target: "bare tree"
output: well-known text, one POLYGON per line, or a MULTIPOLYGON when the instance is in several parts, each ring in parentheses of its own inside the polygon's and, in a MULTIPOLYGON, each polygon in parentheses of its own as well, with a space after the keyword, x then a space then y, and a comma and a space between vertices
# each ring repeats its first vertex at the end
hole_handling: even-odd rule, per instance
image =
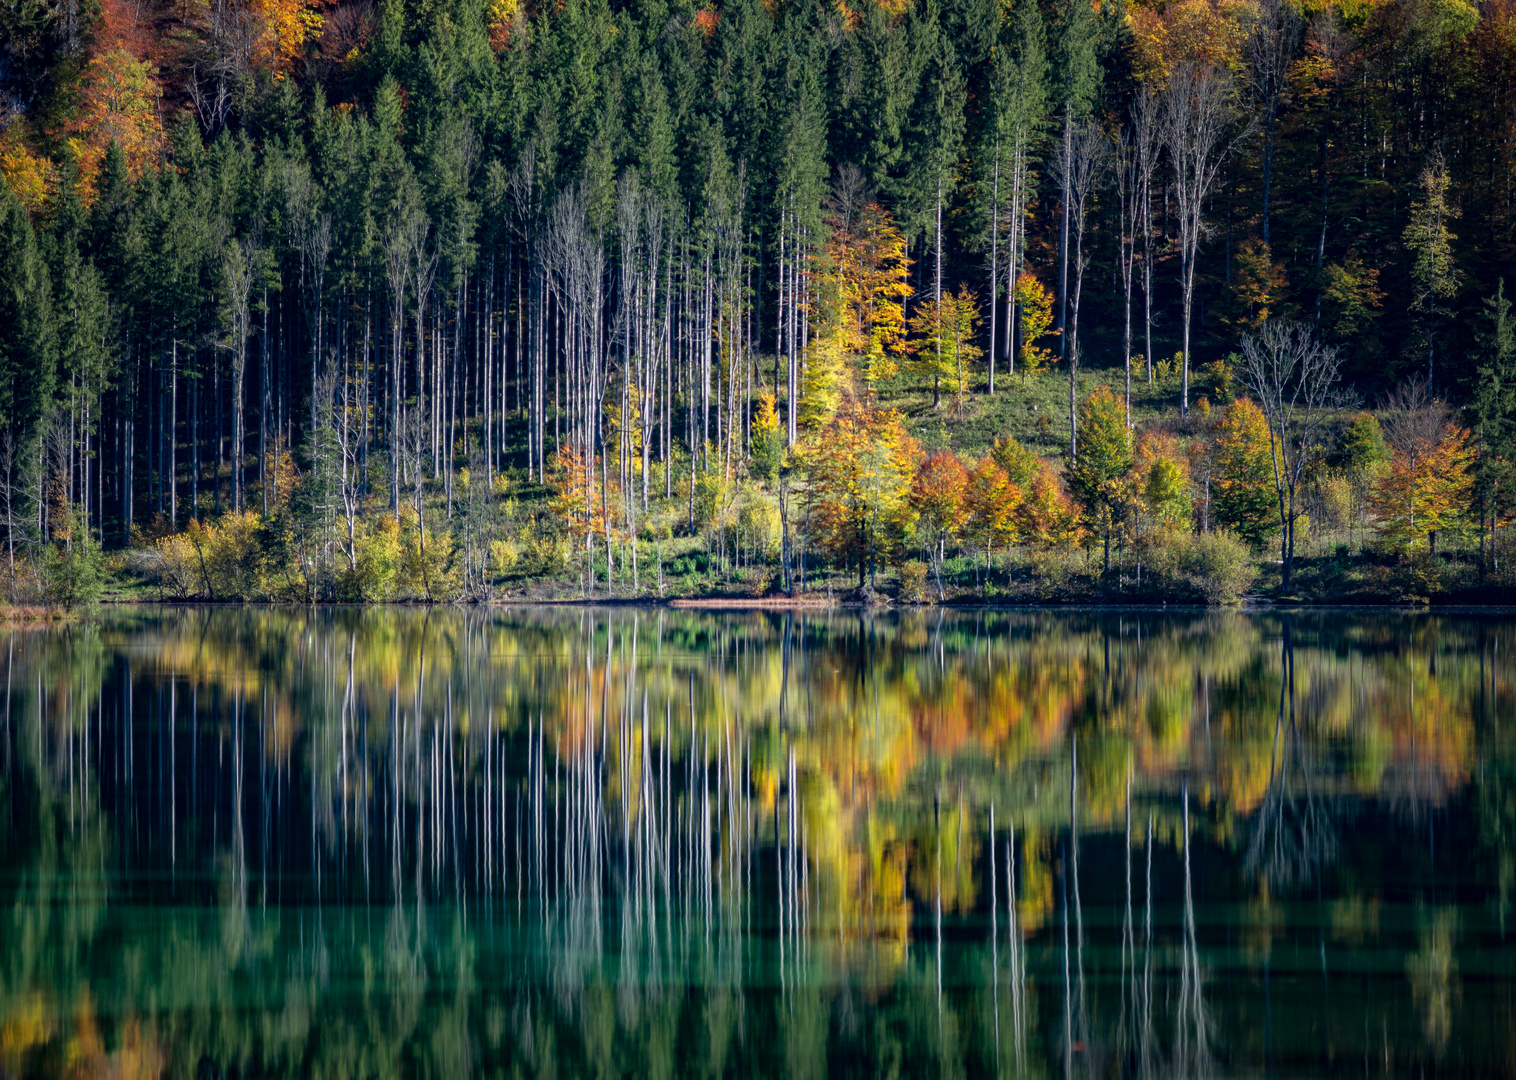
POLYGON ((1275 891, 1299 886, 1336 858, 1338 843, 1333 811, 1323 795, 1317 771, 1298 716, 1293 639, 1288 615, 1282 625, 1280 694, 1271 748, 1271 767, 1268 785, 1251 826, 1243 870, 1251 877, 1264 879, 1275 891))
POLYGON ((243 483, 242 468, 245 451, 245 400, 244 386, 247 357, 247 343, 252 331, 251 316, 251 299, 259 253, 246 241, 231 241, 224 247, 222 262, 222 320, 226 335, 219 344, 231 356, 233 419, 232 451, 233 465, 233 511, 239 513, 243 508, 243 483))
POLYGON ((22 497, 23 456, 12 424, 0 425, 0 511, 5 518, 11 597, 14 602, 16 583, 16 550, 19 525, 17 517, 17 503, 22 497))
POLYGON ((1196 255, 1204 232, 1204 205, 1230 147, 1223 140, 1232 121, 1231 90, 1227 76, 1212 65, 1187 62, 1174 71, 1162 97, 1162 140, 1168 151, 1173 171, 1173 189, 1179 226, 1183 320, 1181 414, 1188 415, 1191 362, 1190 336, 1193 306, 1196 255))
POLYGON ((1144 306, 1144 354, 1147 380, 1151 386, 1153 379, 1152 309, 1154 258, 1154 234, 1151 210, 1152 186, 1162 147, 1161 100, 1150 87, 1144 87, 1134 100, 1131 111, 1131 134, 1134 180, 1132 193, 1133 233, 1141 238, 1144 306))
POLYGON ((1300 482, 1322 445, 1326 418, 1341 404, 1342 396, 1337 387, 1341 360, 1335 348, 1321 343, 1307 324, 1269 319, 1256 334, 1243 335, 1242 344, 1244 359, 1243 380, 1262 410, 1269 426, 1271 452, 1281 530, 1282 590, 1289 593, 1295 546, 1296 503, 1300 482))
POLYGON ((410 262, 412 251, 422 245, 430 228, 425 216, 419 209, 412 208, 408 213, 402 213, 392 222, 386 238, 384 252, 386 280, 388 286, 390 347, 390 407, 391 509, 397 513, 400 505, 401 435, 402 360, 407 288, 411 279, 410 262))
POLYGON ((1109 164, 1110 147, 1106 136, 1093 121, 1088 121, 1071 132, 1065 154, 1053 161, 1053 175, 1067 193, 1072 231, 1073 264, 1075 273, 1068 338, 1070 441, 1070 458, 1075 458, 1077 450, 1076 416, 1077 398, 1077 374, 1080 362, 1079 316, 1084 274, 1089 260, 1084 251, 1083 240, 1088 216, 1090 196, 1109 164))
POLYGON ((1270 217, 1273 161, 1277 110, 1286 85, 1288 67, 1299 45, 1303 22, 1295 4, 1289 0, 1261 0, 1256 6, 1247 41, 1247 71, 1254 95, 1262 103, 1263 149, 1263 180, 1261 218, 1262 241, 1266 246, 1271 243, 1270 217))
POLYGON ((350 572, 357 571, 356 538, 356 522, 362 499, 362 479, 360 435, 362 419, 362 391, 352 376, 346 373, 334 358, 321 380, 322 385, 329 380, 335 384, 329 395, 322 394, 330 402, 331 418, 331 432, 337 465, 335 480, 342 506, 346 535, 345 549, 350 572))

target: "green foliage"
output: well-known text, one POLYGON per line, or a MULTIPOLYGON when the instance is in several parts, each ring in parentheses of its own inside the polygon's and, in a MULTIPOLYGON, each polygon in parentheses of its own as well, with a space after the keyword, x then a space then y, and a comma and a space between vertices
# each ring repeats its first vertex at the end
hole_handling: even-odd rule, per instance
POLYGON ((7 187, 0 187, 0 423, 15 447, 32 447, 39 436, 38 427, 50 403, 55 386, 58 344, 53 314, 50 278, 31 225, 20 202, 7 187))
POLYGON ((1377 418, 1372 413, 1361 413, 1352 420, 1345 429, 1342 440, 1342 460, 1349 469, 1366 473, 1374 471, 1389 460, 1389 450, 1385 440, 1383 429, 1377 418))
POLYGON ((1086 398, 1079 409, 1078 455, 1069 467, 1069 482, 1074 495, 1083 503, 1092 523, 1104 537, 1108 562, 1112 532, 1132 495, 1133 444, 1123 402, 1107 386, 1100 386, 1086 398))
POLYGON ((1516 320, 1511 316, 1512 300, 1506 296, 1502 277, 1494 295, 1483 299, 1482 325, 1477 330, 1478 361, 1473 405, 1479 436, 1495 455, 1509 458, 1516 454, 1516 320))
POLYGON ((430 603, 454 601, 460 596, 462 587, 461 570, 457 563, 455 541, 449 531, 423 528, 421 519, 407 518, 400 527, 400 556, 395 576, 395 586, 401 598, 424 600, 430 603))
POLYGON ((105 559, 97 539, 93 536, 83 515, 71 510, 66 525, 67 538, 48 546, 41 565, 44 599, 49 604, 71 611, 93 605, 102 593, 105 559))
POLYGON ((766 483, 772 483, 777 477, 784 458, 784 435, 776 409, 774 396, 771 391, 765 391, 760 394, 752 428, 752 446, 750 469, 754 477, 766 483))
POLYGON ((1261 545, 1278 527, 1279 519, 1273 461, 1270 452, 1268 427, 1261 411, 1249 398, 1239 398, 1229 406, 1217 426, 1212 486, 1212 498, 1215 521, 1254 545, 1261 545))
POLYGON ((1179 462, 1167 457, 1157 457, 1150 464, 1142 488, 1143 503, 1156 521, 1168 528, 1179 528, 1187 525, 1193 515, 1193 505, 1188 476, 1179 462))
POLYGON ((1161 584, 1162 590, 1171 594, 1188 595, 1210 604, 1234 604, 1243 596, 1256 580, 1258 572, 1250 546, 1244 539, 1227 530, 1215 530, 1208 533, 1167 532, 1159 535, 1151 545, 1147 557, 1148 566, 1161 584))

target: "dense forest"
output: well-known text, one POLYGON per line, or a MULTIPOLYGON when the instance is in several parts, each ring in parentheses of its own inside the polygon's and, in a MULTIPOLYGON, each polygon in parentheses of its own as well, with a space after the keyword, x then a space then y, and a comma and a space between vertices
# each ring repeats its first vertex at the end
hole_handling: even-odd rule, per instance
POLYGON ((90 593, 101 558, 172 595, 349 599, 486 597, 527 578, 573 582, 578 592, 666 590, 665 563, 750 590, 792 590, 833 569, 861 587, 892 571, 906 596, 1013 590, 1016 564, 1061 589, 1186 591, 1235 599, 1274 551, 1288 595, 1297 551, 1400 560, 1363 587, 1395 595, 1439 595, 1457 575, 1497 573, 1516 442, 1516 350, 1503 277, 1516 247, 1516 4, 1506 0, 1295 0, 782 2, 327 0, 21 0, 0 10, 0 75, 9 103, 0 150, 0 509, 13 595, 90 593))

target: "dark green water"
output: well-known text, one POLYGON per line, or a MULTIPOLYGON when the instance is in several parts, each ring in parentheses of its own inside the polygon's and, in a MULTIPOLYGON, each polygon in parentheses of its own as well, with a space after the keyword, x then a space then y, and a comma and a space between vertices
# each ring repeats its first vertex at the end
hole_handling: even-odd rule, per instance
POLYGON ((559 609, 501 611, 160 609, 110 613, 92 625, 0 635, 4 688, 0 776, 0 1076, 275 1076, 1494 1076, 1516 1069, 1516 685, 1516 619, 1393 614, 909 613, 877 617, 559 609))

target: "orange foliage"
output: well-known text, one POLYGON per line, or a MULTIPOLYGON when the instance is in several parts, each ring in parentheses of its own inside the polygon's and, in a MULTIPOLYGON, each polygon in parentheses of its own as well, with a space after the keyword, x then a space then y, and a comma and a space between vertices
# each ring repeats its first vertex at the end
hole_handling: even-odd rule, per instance
POLYGON ((570 535, 581 542, 587 531, 593 534, 603 534, 605 527, 604 505, 600 496, 597 457, 587 458, 570 444, 561 448, 557 455, 555 484, 557 495, 553 502, 553 508, 566 522, 570 535))
POLYGON ((988 453, 979 462, 969 476, 965 499, 968 516, 968 534, 985 545, 1007 546, 1019 538, 1019 511, 1022 500, 1022 491, 1011 479, 1003 467, 988 453))
POLYGON ((1469 472, 1473 459, 1469 430, 1449 423, 1436 430, 1418 432, 1395 447, 1390 466, 1378 482, 1370 501, 1379 520, 1380 536, 1401 548, 1416 548, 1426 544, 1432 535, 1456 527, 1470 506, 1473 480, 1469 472))
POLYGON ((708 8, 703 8, 695 13, 692 22, 693 27, 705 38, 709 39, 715 31, 719 21, 719 16, 717 12, 708 8))
POLYGON ((1086 533, 1080 524, 1081 508, 1069 495, 1062 481, 1047 461, 1039 458, 1036 462, 1019 513, 1021 539, 1035 546, 1046 548, 1079 543, 1086 533))
POLYGON ((922 523, 939 534, 954 535, 964 523, 967 511, 965 496, 969 478, 968 471, 951 451, 940 451, 927 458, 918 471, 912 485, 910 500, 922 523))
POLYGON ((503 51, 509 44, 511 31, 515 24, 519 5, 518 0, 490 0, 487 11, 489 40, 492 49, 497 52, 503 51))
POLYGON ((93 198, 95 181, 109 143, 116 142, 124 152, 130 177, 135 180, 159 156, 166 142, 158 108, 161 91, 154 65, 138 59, 123 47, 117 47, 100 53, 91 60, 81 85, 81 104, 66 140, 80 167, 81 194, 87 203, 93 198))

